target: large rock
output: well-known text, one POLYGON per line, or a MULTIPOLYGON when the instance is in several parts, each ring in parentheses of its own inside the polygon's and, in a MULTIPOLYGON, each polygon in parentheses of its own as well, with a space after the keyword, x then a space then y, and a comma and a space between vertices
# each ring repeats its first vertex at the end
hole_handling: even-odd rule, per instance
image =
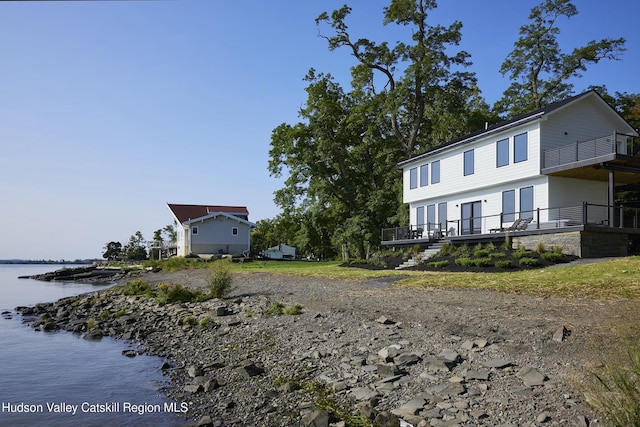
POLYGON ((524 367, 515 375, 523 381, 525 385, 529 387, 543 385, 546 377, 535 369, 530 367, 524 367))
POLYGON ((315 410, 306 414, 302 417, 301 424, 304 427, 329 427, 329 412, 324 410, 315 410))

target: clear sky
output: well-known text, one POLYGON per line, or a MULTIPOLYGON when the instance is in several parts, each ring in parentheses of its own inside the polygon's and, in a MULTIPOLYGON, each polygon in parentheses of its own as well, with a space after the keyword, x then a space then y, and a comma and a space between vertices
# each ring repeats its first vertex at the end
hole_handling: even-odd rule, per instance
MULTIPOLYGON (((273 194, 283 182, 270 176, 267 170, 271 131, 283 122, 295 123, 306 96, 302 79, 310 67, 332 74, 348 89, 349 67, 355 63, 346 50, 329 52, 313 20, 323 11, 331 11, 347 3, 354 9, 348 21, 355 37, 394 42, 407 35, 406 30, 382 26, 382 8, 389 2, 380 0, 303 1, 281 0, 148 0, 144 1, 50 1, 0 2, 0 258, 61 259, 100 257, 108 241, 126 242, 138 229, 149 240, 155 230, 173 222, 166 203, 240 205, 249 207, 251 221, 274 217, 280 212, 273 202, 273 194)), ((442 0, 430 23, 448 25, 455 19, 464 23, 461 48, 470 53, 484 98, 492 105, 509 84, 498 71, 537 0, 442 0)), ((637 29, 640 2, 621 0, 573 0, 580 13, 569 21, 561 20, 560 44, 568 51, 593 39, 626 37, 628 50, 621 61, 593 65, 575 85, 577 93, 592 84, 605 84, 611 92, 640 93, 638 77, 640 66, 640 34, 637 29)))

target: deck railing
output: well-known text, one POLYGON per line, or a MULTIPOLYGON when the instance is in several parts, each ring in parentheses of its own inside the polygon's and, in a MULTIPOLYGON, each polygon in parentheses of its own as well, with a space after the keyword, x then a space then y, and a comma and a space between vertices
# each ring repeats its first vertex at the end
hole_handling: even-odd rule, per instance
POLYGON ((402 227, 386 228, 382 230, 382 243, 396 242, 409 243, 415 242, 432 241, 447 237, 500 233, 508 231, 531 231, 562 228, 586 225, 600 227, 610 227, 640 229, 640 209, 621 206, 612 206, 585 203, 581 205, 543 209, 539 208, 531 211, 507 213, 462 219, 448 220, 446 224, 430 223, 402 227), (520 218, 531 218, 525 229, 509 230, 515 221, 520 218))
POLYGON ((596 158, 611 154, 619 154, 633 156, 640 156, 640 138, 635 136, 618 133, 612 135, 606 136, 592 140, 572 143, 555 149, 544 150, 543 155, 543 168, 548 168, 596 158))

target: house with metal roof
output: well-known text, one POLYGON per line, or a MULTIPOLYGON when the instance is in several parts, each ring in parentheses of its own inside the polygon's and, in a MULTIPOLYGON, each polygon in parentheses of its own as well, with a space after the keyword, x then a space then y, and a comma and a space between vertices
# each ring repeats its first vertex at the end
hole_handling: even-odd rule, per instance
POLYGON ((177 224, 177 256, 184 256, 192 254, 202 256, 208 256, 222 254, 240 254, 247 253, 250 249, 250 237, 251 231, 256 225, 248 220, 249 213, 246 207, 238 206, 198 205, 184 204, 167 204, 177 224))
POLYGON ((626 255, 628 240, 638 237, 640 226, 640 210, 615 204, 616 185, 640 181, 640 140, 638 132, 594 91, 589 91, 452 141, 400 163, 403 174, 403 200, 410 208, 410 226, 384 229, 381 243, 392 246, 404 244, 427 243, 447 239, 453 242, 503 238, 506 233, 522 244, 544 241, 550 246, 557 242, 577 256, 626 255), (587 242, 600 242, 597 247, 587 242))

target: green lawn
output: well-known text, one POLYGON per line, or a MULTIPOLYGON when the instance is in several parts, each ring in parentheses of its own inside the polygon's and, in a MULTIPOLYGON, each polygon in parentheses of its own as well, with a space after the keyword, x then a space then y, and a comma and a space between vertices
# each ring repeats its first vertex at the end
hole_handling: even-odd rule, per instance
POLYGON ((605 299, 618 298, 640 300, 640 257, 635 256, 614 259, 586 265, 560 268, 551 268, 499 273, 461 273, 373 270, 340 267, 341 261, 325 262, 310 262, 296 261, 288 262, 258 261, 234 265, 233 271, 242 273, 266 272, 270 273, 333 278, 345 280, 364 280, 374 278, 397 276, 406 276, 398 284, 404 286, 419 288, 438 287, 466 289, 482 289, 503 292, 524 293, 540 296, 573 297, 583 297, 595 299, 605 299))

